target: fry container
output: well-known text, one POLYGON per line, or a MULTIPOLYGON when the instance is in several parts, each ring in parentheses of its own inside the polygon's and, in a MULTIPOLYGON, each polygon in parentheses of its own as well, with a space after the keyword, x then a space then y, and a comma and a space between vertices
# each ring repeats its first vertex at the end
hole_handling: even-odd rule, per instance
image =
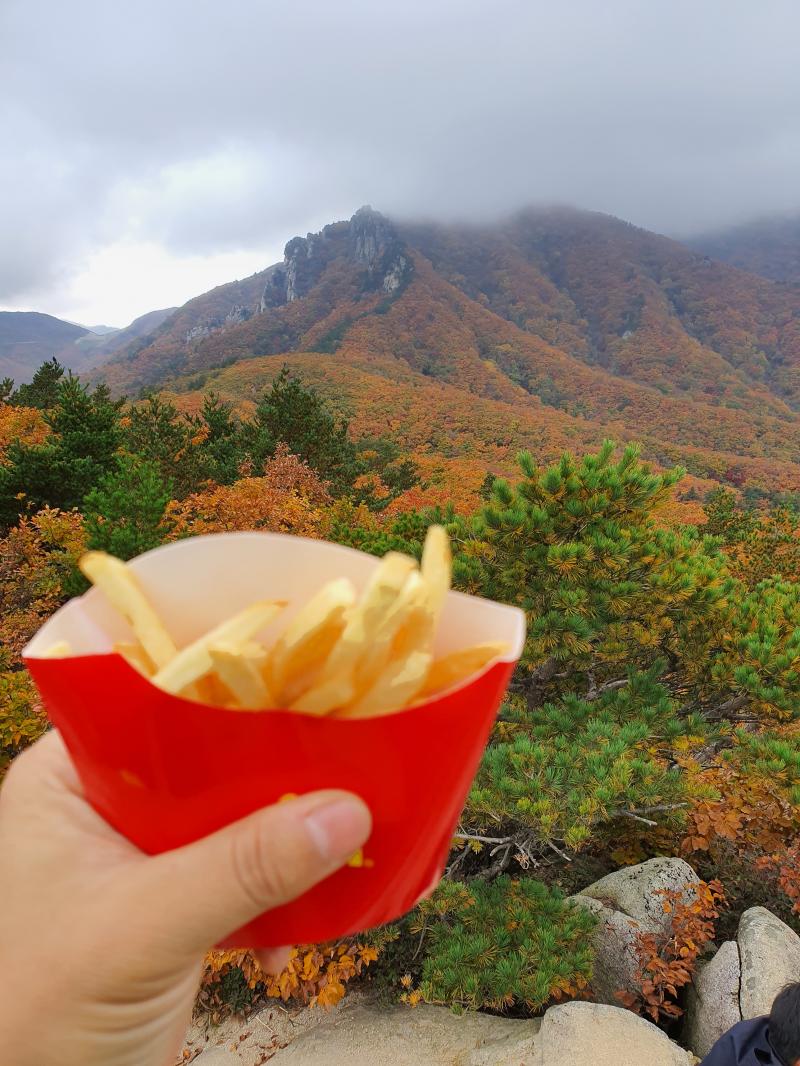
MULTIPOLYGON (((346 866, 296 900, 268 912, 230 935, 223 945, 261 947, 333 939, 396 919, 432 891, 440 879, 458 820, 497 711, 524 642, 524 616, 521 610, 454 592, 448 595, 437 638, 436 654, 488 640, 507 642, 509 654, 445 693, 409 709, 365 719, 342 720, 280 710, 241 711, 189 701, 160 691, 112 650, 115 643, 133 638, 128 626, 97 589, 62 606, 29 643, 23 654, 52 723, 59 729, 75 763, 89 801, 111 825, 146 853, 155 854, 189 843, 287 795, 329 788, 349 789, 362 797, 373 814, 373 830, 357 865, 346 866), (73 655, 67 659, 42 657, 58 641, 69 641, 73 655)), ((360 591, 378 561, 371 556, 330 543, 277 534, 233 532, 182 540, 148 552, 129 564, 180 648, 257 599, 286 599, 290 604, 260 637, 269 645, 296 611, 329 579, 348 576, 360 591)))

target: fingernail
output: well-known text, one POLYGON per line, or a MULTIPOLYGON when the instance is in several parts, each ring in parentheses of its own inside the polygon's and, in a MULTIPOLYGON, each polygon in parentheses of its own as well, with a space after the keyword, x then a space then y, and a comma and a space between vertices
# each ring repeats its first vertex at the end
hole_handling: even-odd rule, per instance
POLYGON ((310 812, 305 819, 307 830, 321 857, 327 861, 345 860, 366 841, 371 828, 371 816, 365 804, 353 796, 352 798, 339 798, 310 812))

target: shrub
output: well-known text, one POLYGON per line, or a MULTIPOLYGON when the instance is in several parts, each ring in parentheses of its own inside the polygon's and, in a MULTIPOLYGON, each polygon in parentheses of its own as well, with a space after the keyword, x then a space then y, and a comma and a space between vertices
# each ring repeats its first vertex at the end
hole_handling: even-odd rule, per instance
POLYGON ((426 952, 419 989, 406 995, 412 1003, 421 999, 433 1003, 448 1003, 470 1008, 506 1009, 517 1005, 535 1011, 551 1000, 578 994, 588 983, 593 965, 589 937, 596 921, 588 912, 572 906, 559 891, 532 879, 514 881, 505 876, 491 882, 473 881, 467 884, 443 881, 431 899, 422 904, 411 932, 424 933, 426 952))
POLYGON ((647 1014, 655 1021, 680 1017, 683 1011, 676 1001, 680 990, 691 981, 698 959, 715 936, 715 921, 719 916, 719 908, 725 899, 722 886, 717 880, 709 883, 701 882, 689 887, 693 898, 687 899, 681 890, 659 890, 658 894, 662 896, 664 913, 671 915, 669 932, 662 934, 639 932, 637 942, 640 964, 637 974, 638 993, 618 992, 617 996, 622 1004, 639 1014, 647 1014))

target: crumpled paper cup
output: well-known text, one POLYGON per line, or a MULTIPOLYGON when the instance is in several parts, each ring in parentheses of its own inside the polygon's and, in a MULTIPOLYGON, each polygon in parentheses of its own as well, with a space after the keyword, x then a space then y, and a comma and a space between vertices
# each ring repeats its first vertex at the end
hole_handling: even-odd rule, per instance
MULTIPOLYGON (((130 629, 95 588, 61 608, 30 641, 23 654, 52 723, 61 731, 91 803, 114 828, 151 855, 189 843, 287 795, 327 788, 349 789, 362 797, 373 814, 373 832, 363 851, 363 865, 345 867, 294 901, 270 911, 232 934, 223 944, 261 947, 334 939, 396 919, 434 888, 441 876, 460 813, 525 637, 524 615, 520 610, 455 592, 449 594, 437 639, 437 654, 487 640, 508 642, 508 654, 454 689, 412 708, 369 719, 341 720, 279 710, 247 712, 192 702, 160 691, 111 650, 115 642, 132 639, 130 629), (62 639, 70 642, 74 657, 60 659, 40 657, 62 639)), ((144 554, 129 564, 180 647, 259 598, 286 599, 290 605, 260 637, 268 642, 325 581, 344 575, 360 590, 378 561, 374 557, 330 543, 270 533, 224 533, 180 541, 144 554)))

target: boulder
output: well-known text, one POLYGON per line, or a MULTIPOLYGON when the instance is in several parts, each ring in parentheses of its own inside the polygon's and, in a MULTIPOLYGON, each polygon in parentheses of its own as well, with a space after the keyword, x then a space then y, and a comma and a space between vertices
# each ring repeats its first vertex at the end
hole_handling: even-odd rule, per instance
POLYGON ((654 1025, 622 1008, 582 1002, 574 1002, 550 1008, 545 1014, 540 1031, 535 1039, 531 1058, 518 1060, 520 1066, 616 1066, 688 1066, 694 1060, 654 1025))
POLYGON ((737 935, 741 967, 741 977, 739 998, 742 1017, 746 1019, 769 1013, 774 999, 786 984, 800 981, 800 937, 783 922, 763 907, 753 907, 743 913, 740 920, 737 935))
POLYGON ((598 922, 593 935, 595 953, 593 975, 591 984, 593 993, 598 1002, 617 1007, 621 1004, 616 992, 637 990, 638 985, 637 976, 640 964, 638 949, 638 935, 641 930, 639 923, 621 912, 612 909, 590 896, 579 895, 571 898, 575 904, 591 912, 598 922))
POLYGON ((683 1041, 700 1059, 707 1055, 713 1045, 728 1029, 742 1020, 739 1001, 740 993, 740 964, 739 951, 736 941, 726 941, 710 961, 698 967, 693 983, 688 990, 686 1008, 686 1020, 683 1032, 683 1041))
POLYGON ((402 1007, 381 1007, 366 1002, 340 1011, 299 1036, 270 1059, 270 1066, 315 1066, 344 1063, 348 1066, 428 1066, 480 1066, 481 1060, 468 1058, 475 1052, 491 1048, 491 1057, 485 1060, 493 1066, 507 1062, 515 1066, 526 1060, 502 1058, 509 1048, 535 1035, 539 1028, 540 1021, 519 1021, 468 1012, 458 1015, 444 1007, 420 1006, 414 1009, 402 1007))
POLYGON ((459 1015, 442 1006, 382 1007, 356 995, 328 1015, 313 1011, 317 1021, 307 1025, 306 1012, 297 1017, 306 1028, 293 1037, 288 1032, 269 1044, 264 1038, 272 1026, 259 1024, 260 1014, 245 1022, 238 1037, 232 1025, 226 1032, 224 1045, 209 1047, 193 1060, 198 1066, 255 1066, 269 1060, 270 1066, 325 1066, 342 1063, 352 1066, 579 1066, 643 1066, 688 1066, 692 1059, 653 1025, 621 1008, 581 1002, 552 1007, 542 1019, 516 1020, 467 1012, 459 1015), (260 1027, 262 1044, 257 1056, 253 1038, 260 1027))
POLYGON ((610 909, 621 912, 633 919, 647 932, 668 932, 670 927, 670 915, 664 913, 661 891, 685 890, 688 885, 699 882, 698 875, 683 859, 671 857, 658 857, 636 865, 622 868, 609 874, 582 891, 579 895, 590 897, 601 902, 610 909))
POLYGON ((654 858, 644 863, 617 870, 597 881, 572 898, 575 904, 591 911, 598 921, 594 936, 595 959, 592 989, 598 1002, 614 1006, 619 1006, 618 991, 635 991, 639 986, 637 975, 639 970, 638 937, 640 933, 669 933, 671 917, 663 911, 663 899, 658 893, 663 890, 681 890, 698 881, 698 876, 688 864, 677 858, 654 858))

